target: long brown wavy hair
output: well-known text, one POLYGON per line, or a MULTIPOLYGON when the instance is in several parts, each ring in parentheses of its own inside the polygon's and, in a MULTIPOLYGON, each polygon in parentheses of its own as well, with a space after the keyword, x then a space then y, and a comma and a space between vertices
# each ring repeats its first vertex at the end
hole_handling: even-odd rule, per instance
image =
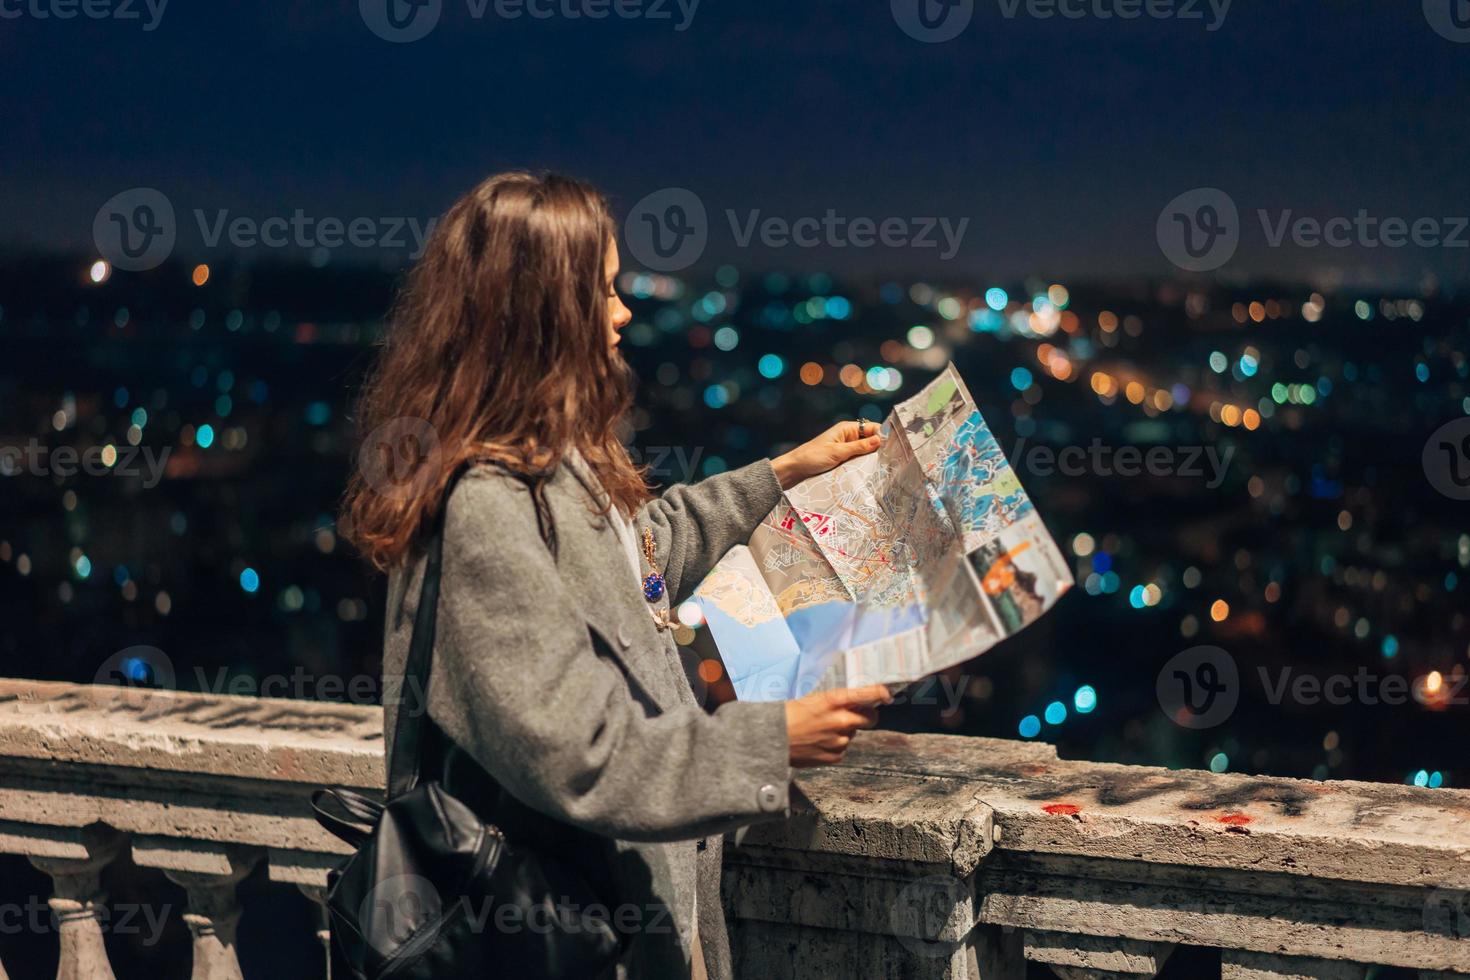
POLYGON ((617 426, 631 405, 631 381, 625 361, 610 347, 605 262, 616 230, 605 198, 588 184, 565 176, 511 172, 490 177, 455 203, 439 221, 396 301, 388 335, 363 390, 357 415, 364 441, 345 496, 341 533, 380 571, 405 565, 436 516, 451 475, 467 462, 489 461, 503 465, 531 485, 539 521, 545 514, 543 486, 569 449, 579 450, 608 493, 602 509, 615 505, 630 512, 650 497, 648 486, 617 435, 617 426))

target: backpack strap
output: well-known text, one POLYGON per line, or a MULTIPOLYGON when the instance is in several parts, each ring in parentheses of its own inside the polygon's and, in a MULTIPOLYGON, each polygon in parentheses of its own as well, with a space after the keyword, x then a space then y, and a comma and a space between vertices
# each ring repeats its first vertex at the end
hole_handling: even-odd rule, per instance
POLYGON ((425 568, 400 690, 394 729, 389 748, 391 762, 387 778, 387 799, 391 801, 413 789, 419 782, 422 761, 430 734, 427 700, 437 622, 437 614, 443 559, 444 528, 450 497, 459 480, 470 466, 466 462, 452 473, 443 492, 441 506, 434 519, 433 530, 428 542, 425 568))

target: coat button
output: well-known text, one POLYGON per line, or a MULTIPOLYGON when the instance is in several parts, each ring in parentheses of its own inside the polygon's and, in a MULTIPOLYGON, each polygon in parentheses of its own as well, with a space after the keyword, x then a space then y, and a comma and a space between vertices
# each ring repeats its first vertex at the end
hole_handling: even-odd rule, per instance
POLYGON ((773 784, 765 784, 758 790, 758 800, 761 810, 768 812, 774 812, 782 809, 782 795, 778 787, 773 784))
POLYGON ((627 633, 626 628, 620 627, 617 633, 616 639, 621 648, 625 650, 631 646, 631 641, 627 633))

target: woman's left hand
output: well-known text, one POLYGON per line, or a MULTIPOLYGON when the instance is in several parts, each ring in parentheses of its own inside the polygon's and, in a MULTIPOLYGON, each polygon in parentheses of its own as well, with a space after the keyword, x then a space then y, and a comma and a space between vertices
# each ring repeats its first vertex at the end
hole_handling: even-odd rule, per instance
POLYGON ((866 436, 860 436, 858 421, 844 421, 833 426, 815 438, 774 459, 772 464, 782 489, 787 489, 808 478, 828 471, 849 459, 870 453, 878 449, 882 441, 877 423, 867 422, 862 425, 866 436))

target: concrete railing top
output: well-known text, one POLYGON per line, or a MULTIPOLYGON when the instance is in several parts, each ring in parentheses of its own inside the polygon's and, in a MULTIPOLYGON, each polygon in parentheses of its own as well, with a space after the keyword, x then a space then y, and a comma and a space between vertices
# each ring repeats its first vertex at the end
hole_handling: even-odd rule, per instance
MULTIPOLYGON (((1274 872, 1386 884, 1470 888, 1470 792, 1350 781, 1328 782, 1059 760, 1051 745, 976 738, 900 734, 880 731, 861 736, 842 766, 811 771, 797 780, 824 822, 893 827, 960 813, 991 824, 991 841, 1003 850, 1188 866, 1274 872)), ((967 834, 954 835, 962 872, 974 856, 963 854, 967 834)), ((801 824, 801 815, 794 826, 756 830, 762 834, 789 835, 801 824)))
MULTIPOLYGON (((1470 792, 1355 782, 1325 782, 1065 761, 1048 744, 879 731, 860 735, 842 766, 802 772, 793 821, 753 828, 749 840, 862 856, 933 862, 943 858, 965 874, 991 849, 1291 874, 1388 884, 1470 888, 1470 792)), ((160 782, 263 797, 295 797, 321 784, 381 789, 383 778, 381 711, 376 707, 0 679, 0 756, 46 780, 87 781, 89 766, 145 770, 138 782, 160 782)), ((333 838, 311 826, 295 846, 340 852, 333 838)), ((47 820, 75 823, 86 813, 52 813, 47 820)))
POLYGON ((203 694, 100 685, 0 679, 0 757, 6 757, 284 782, 380 788, 384 783, 382 711, 372 706, 203 694))

